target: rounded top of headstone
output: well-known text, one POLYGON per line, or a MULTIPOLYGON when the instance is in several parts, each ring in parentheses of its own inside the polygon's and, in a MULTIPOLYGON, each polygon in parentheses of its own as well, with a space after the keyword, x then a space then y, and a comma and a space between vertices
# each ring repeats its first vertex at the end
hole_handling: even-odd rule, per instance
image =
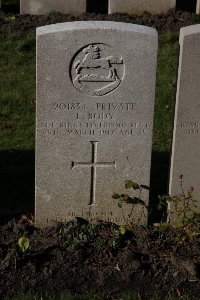
POLYGON ((183 41, 183 39, 189 36, 193 35, 200 34, 200 24, 195 24, 197 25, 191 25, 186 27, 182 27, 180 30, 180 34, 179 43, 181 44, 183 41))
POLYGON ((72 31, 77 30, 95 30, 99 29, 102 30, 106 30, 111 29, 109 30, 124 31, 129 31, 142 34, 146 34, 154 36, 157 36, 157 32, 156 29, 149 27, 141 25, 120 22, 104 21, 78 21, 74 22, 68 22, 55 24, 39 27, 36 29, 37 35, 42 35, 46 34, 72 30, 72 31))

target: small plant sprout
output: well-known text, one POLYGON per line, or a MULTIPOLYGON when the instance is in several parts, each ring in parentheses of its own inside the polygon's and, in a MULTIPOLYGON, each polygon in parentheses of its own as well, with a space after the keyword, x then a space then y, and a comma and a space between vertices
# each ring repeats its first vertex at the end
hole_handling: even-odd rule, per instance
POLYGON ((126 230, 132 228, 133 223, 128 220, 133 220, 133 215, 136 205, 140 205, 143 206, 143 207, 140 218, 138 220, 138 224, 139 224, 141 219, 144 214, 144 208, 145 210, 148 208, 144 201, 141 199, 142 195, 142 192, 144 189, 149 190, 149 189, 150 188, 145 185, 140 185, 137 183, 130 180, 126 181, 125 182, 125 189, 133 189, 133 190, 138 192, 138 196, 130 197, 129 194, 123 194, 113 193, 112 198, 117 200, 118 206, 121 210, 122 208, 122 215, 125 222, 126 226, 120 226, 120 228, 119 230, 121 235, 125 234, 126 230), (125 217, 123 206, 126 204, 131 204, 132 206, 130 211, 127 216, 128 218, 125 217))
POLYGON ((121 235, 124 235, 126 232, 126 226, 124 225, 122 225, 119 227, 119 231, 121 235))
POLYGON ((168 210, 169 220, 170 216, 174 214, 176 217, 175 221, 179 226, 180 231, 180 235, 178 239, 179 241, 183 241, 187 239, 191 239, 195 233, 195 232, 199 231, 200 227, 200 220, 199 215, 197 212, 198 207, 197 204, 197 200, 195 200, 193 195, 194 187, 191 186, 187 191, 185 191, 183 183, 184 176, 180 174, 179 178, 179 182, 181 191, 181 193, 175 196, 163 196, 159 198, 160 200, 160 206, 167 206, 168 210))
POLYGON ((30 243, 30 242, 29 238, 25 237, 21 237, 18 241, 18 245, 21 251, 24 252, 27 250, 28 250, 30 243))
POLYGON ((167 202, 170 213, 176 213, 178 217, 180 224, 184 226, 188 224, 188 220, 189 222, 193 217, 195 212, 198 207, 196 203, 197 203, 197 199, 196 201, 193 196, 194 187, 190 187, 187 192, 184 190, 183 181, 183 175, 180 175, 179 180, 180 187, 181 189, 181 193, 175 196, 166 196, 166 202, 167 202))

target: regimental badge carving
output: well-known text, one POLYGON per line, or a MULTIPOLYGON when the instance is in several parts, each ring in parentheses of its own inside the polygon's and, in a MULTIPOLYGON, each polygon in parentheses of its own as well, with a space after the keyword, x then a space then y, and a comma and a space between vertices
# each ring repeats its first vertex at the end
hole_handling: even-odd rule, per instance
POLYGON ((91 44, 86 46, 78 51, 74 57, 71 64, 71 79, 73 84, 80 92, 88 94, 92 96, 102 96, 107 94, 115 90, 120 84, 124 78, 125 68, 123 59, 120 54, 116 53, 111 46, 104 44, 91 44))

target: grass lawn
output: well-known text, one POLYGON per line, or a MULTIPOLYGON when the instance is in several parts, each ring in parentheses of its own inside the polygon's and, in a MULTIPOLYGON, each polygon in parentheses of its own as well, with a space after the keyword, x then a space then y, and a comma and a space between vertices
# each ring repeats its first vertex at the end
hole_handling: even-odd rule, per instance
POLYGON ((34 212, 34 164, 35 108, 35 34, 26 35, 18 34, 0 33, 0 74, 2 74, 0 82, 0 167, 0 180, 1 184, 0 193, 0 217, 7 214, 30 212, 34 212))
POLYGON ((175 102, 176 90, 176 83, 178 63, 179 45, 178 41, 179 37, 178 33, 164 33, 159 38, 158 62, 157 73, 156 97, 155 104, 154 127, 153 140, 153 151, 164 152, 170 151, 172 134, 173 124, 173 119, 175 102))
POLYGON ((34 131, 35 109, 35 36, 32 34, 26 36, 17 34, 0 34, 0 68, 2 76, 0 83, 0 97, 1 101, 0 120, 0 150, 19 149, 34 149, 34 131))

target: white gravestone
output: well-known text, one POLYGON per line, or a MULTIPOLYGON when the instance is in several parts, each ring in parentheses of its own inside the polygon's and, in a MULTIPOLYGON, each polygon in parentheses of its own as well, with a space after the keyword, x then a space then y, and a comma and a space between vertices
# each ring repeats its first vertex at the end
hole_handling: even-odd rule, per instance
POLYGON ((166 13, 171 9, 175 9, 176 5, 176 0, 109 0, 109 5, 108 12, 109 14, 118 13, 138 14, 142 14, 146 11, 153 14, 161 14, 166 13))
POLYGON ((196 10, 196 14, 198 14, 199 16, 200 12, 200 0, 197 0, 196 10))
MULTIPOLYGON (((199 175, 200 171, 200 90, 199 86, 200 80, 200 24, 181 28, 180 35, 180 51, 179 66, 177 90, 174 127, 171 163, 170 182, 169 193, 173 196, 181 194, 181 190, 179 180, 180 175, 183 175, 183 182, 186 193, 191 186, 194 187, 194 198, 200 202, 200 179, 199 175)), ((176 214, 171 214, 171 221, 175 222, 176 214)))
MULTIPOLYGON (((122 216, 122 210, 118 208, 116 200, 112 199, 113 192, 124 192, 124 181, 131 179, 145 185, 149 185, 152 139, 152 134, 157 53, 157 34, 155 30, 147 27, 130 24, 110 22, 73 22, 42 27, 37 29, 37 125, 36 148, 36 224, 40 226, 51 224, 51 221, 68 221, 76 217, 81 217, 93 222, 100 220, 109 221, 121 224, 125 222, 122 216)), ((141 222, 146 223, 146 211, 142 205, 137 205, 133 217, 136 222, 142 217, 141 222)), ((124 214, 127 218, 131 205, 127 203, 124 214)), ((148 205, 148 191, 143 194, 143 199, 148 205)))
POLYGON ((86 11, 86 0, 20 0, 20 12, 21 14, 40 15, 47 14, 51 11, 62 12, 60 13, 67 14, 72 14, 85 13, 86 11))

